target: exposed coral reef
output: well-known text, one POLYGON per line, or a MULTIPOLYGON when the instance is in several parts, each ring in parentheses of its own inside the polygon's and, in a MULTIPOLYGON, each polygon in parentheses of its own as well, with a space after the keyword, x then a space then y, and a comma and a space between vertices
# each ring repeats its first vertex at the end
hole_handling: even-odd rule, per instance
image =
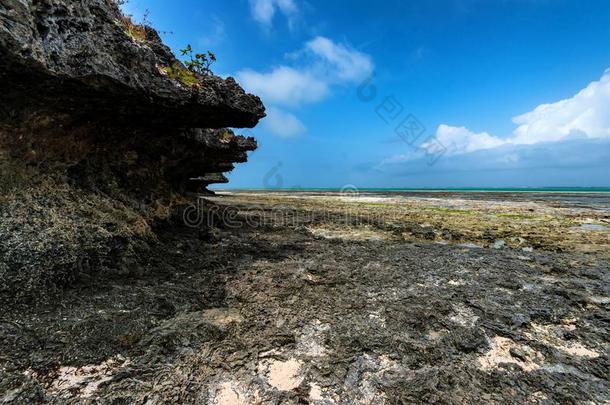
MULTIPOLYGON (((278 404, 527 403, 607 403, 610 399, 610 354, 608 340, 610 265, 602 253, 584 253, 574 249, 561 253, 538 249, 467 247, 468 233, 446 245, 427 239, 427 232, 387 239, 385 224, 410 226, 409 219, 393 216, 389 210, 381 210, 375 222, 367 222, 366 203, 349 198, 353 211, 336 210, 346 199, 326 193, 299 192, 263 195, 243 192, 209 198, 239 211, 232 228, 219 229, 216 241, 201 243, 194 228, 170 228, 158 234, 163 243, 140 262, 148 271, 138 276, 105 279, 68 289, 45 311, 29 308, 7 311, 0 325, 0 401, 65 404, 83 403, 278 404), (335 231, 326 236, 319 232, 324 229, 335 231)), ((485 194, 472 211, 482 217, 502 208, 485 194)), ((420 210, 435 208, 436 200, 412 196, 395 205, 416 201, 420 210)), ((531 204, 535 216, 549 211, 559 218, 562 214, 547 203, 531 204)), ((528 224, 516 224, 515 233, 526 231, 528 224)), ((451 223, 451 211, 438 212, 451 223)), ((581 208, 561 206, 577 215, 581 208)), ((609 208, 609 196, 598 214, 609 208)))

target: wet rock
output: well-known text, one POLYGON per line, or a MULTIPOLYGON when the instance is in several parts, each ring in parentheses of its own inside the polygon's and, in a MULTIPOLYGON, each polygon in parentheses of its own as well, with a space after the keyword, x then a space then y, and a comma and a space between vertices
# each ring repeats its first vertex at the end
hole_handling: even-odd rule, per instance
POLYGON ((588 231, 605 231, 609 229, 608 227, 600 224, 582 224, 579 226, 579 230, 588 231))
POLYGON ((493 247, 495 249, 501 249, 505 247, 506 246, 506 242, 503 240, 498 240, 494 242, 493 247))

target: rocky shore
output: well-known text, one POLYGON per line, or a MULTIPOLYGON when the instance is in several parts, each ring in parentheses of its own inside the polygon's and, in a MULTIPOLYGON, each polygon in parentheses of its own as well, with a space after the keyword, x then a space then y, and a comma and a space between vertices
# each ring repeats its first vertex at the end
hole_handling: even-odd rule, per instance
POLYGON ((412 198, 328 193, 225 192, 210 198, 209 184, 227 182, 224 175, 256 148, 256 141, 225 128, 253 127, 266 113, 258 97, 245 93, 233 79, 188 72, 150 27, 133 23, 111 0, 0 0, 0 379, 0 402, 20 404, 53 403, 331 404, 430 403, 608 403, 610 399, 609 308, 610 302, 609 221, 607 208, 500 197, 473 199, 452 196, 412 198))
MULTIPOLYGON (((66 289, 57 301, 41 310, 30 307, 6 311, 0 326, 3 369, 1 390, 4 400, 59 403, 199 403, 222 404, 257 403, 421 403, 425 402, 606 403, 610 398, 610 362, 608 338, 610 267, 605 253, 580 251, 564 245, 563 252, 544 248, 555 244, 555 234, 533 250, 515 246, 485 247, 480 240, 456 239, 449 244, 428 238, 429 232, 388 233, 384 223, 410 228, 411 222, 380 214, 368 222, 366 197, 321 196, 304 193, 241 193, 223 193, 215 198, 215 225, 204 243, 198 229, 182 225, 158 229, 159 247, 141 261, 142 273, 84 280, 66 289)), ((479 200, 472 215, 481 216, 504 213, 513 203, 479 200)), ((419 204, 414 216, 431 210, 449 225, 454 212, 435 210, 437 202, 407 200, 391 204, 419 204)), ((569 213, 571 208, 529 203, 526 211, 555 223, 563 219, 547 214, 556 208, 569 213)), ((514 226, 515 236, 527 231, 528 225, 514 226)))

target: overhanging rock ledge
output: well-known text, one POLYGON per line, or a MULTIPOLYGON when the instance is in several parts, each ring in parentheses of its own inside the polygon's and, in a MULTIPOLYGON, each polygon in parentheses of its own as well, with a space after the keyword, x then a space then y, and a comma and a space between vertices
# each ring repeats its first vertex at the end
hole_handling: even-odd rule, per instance
POLYGON ((136 273, 144 271, 142 257, 157 240, 155 228, 175 217, 179 207, 192 203, 191 192, 204 192, 209 183, 226 182, 225 173, 233 169, 235 163, 247 161, 247 152, 257 148, 255 138, 238 135, 228 128, 253 128, 266 113, 260 98, 245 92, 232 78, 223 79, 212 74, 196 75, 186 69, 151 27, 136 24, 122 13, 116 3, 110 0, 0 0, 0 302, 17 298, 24 304, 34 297, 41 302, 77 279, 105 273, 136 273))

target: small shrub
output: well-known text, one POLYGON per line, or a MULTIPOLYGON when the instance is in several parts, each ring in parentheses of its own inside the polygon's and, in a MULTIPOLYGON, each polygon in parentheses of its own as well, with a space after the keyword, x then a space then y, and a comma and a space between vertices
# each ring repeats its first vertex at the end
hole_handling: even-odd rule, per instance
POLYGON ((192 48, 190 44, 185 48, 180 51, 182 56, 186 56, 190 59, 183 61, 188 70, 194 73, 201 75, 208 75, 212 73, 210 68, 213 63, 216 62, 216 58, 215 54, 208 50, 207 53, 194 53, 192 48))
POLYGON ((198 53, 194 53, 190 44, 184 49, 180 50, 181 56, 188 56, 188 59, 183 61, 184 66, 178 63, 171 66, 159 67, 160 71, 172 79, 178 80, 187 86, 196 87, 201 87, 201 77, 212 74, 210 67, 216 61, 216 57, 210 50, 206 54, 198 53))

